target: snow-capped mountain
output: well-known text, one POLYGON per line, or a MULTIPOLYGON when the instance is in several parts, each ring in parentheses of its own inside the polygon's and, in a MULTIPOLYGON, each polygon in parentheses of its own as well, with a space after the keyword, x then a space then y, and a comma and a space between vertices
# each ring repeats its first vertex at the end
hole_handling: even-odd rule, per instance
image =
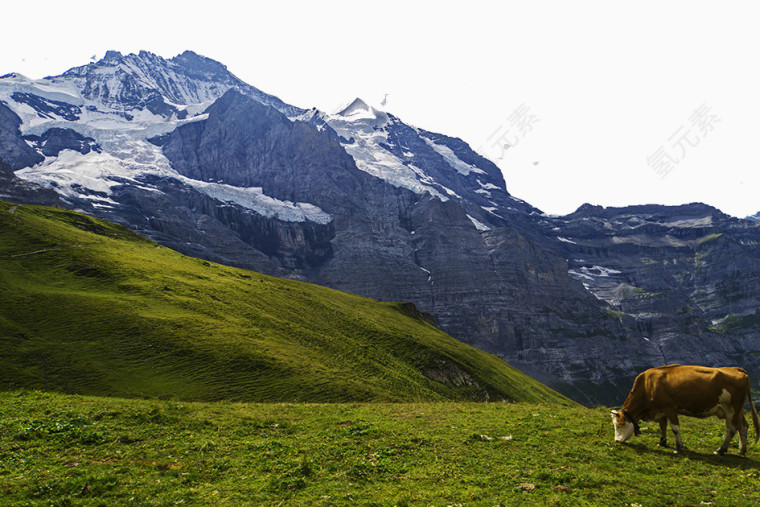
MULTIPOLYGON (((20 130, 25 142, 38 154, 24 148, 25 157, 6 156, 14 167, 30 167, 17 173, 17 177, 48 187, 54 186, 63 197, 71 201, 82 198, 97 207, 115 205, 109 197, 112 188, 126 181, 140 182, 147 188, 152 188, 147 179, 171 177, 176 178, 204 193, 262 212, 306 219, 310 215, 293 209, 311 209, 308 203, 290 203, 265 195, 256 187, 243 191, 230 189, 221 182, 200 181, 181 177, 148 139, 155 138, 182 125, 207 119, 207 107, 230 90, 235 90, 261 104, 271 106, 291 120, 308 122, 338 136, 344 148, 354 159, 358 168, 391 184, 421 194, 427 193, 445 201, 451 198, 479 203, 481 211, 501 219, 496 211, 505 199, 516 208, 533 209, 507 193, 500 170, 492 163, 476 154, 462 141, 408 126, 392 115, 370 107, 358 98, 338 114, 330 115, 314 110, 306 111, 287 104, 241 81, 219 63, 188 51, 168 60, 145 51, 126 55, 110 50, 102 60, 69 70, 61 75, 34 81, 13 73, 0 78, 0 100, 21 119, 20 130), (56 136, 50 141, 51 131, 67 136, 67 143, 62 144, 56 136), (63 149, 79 153, 82 157, 70 153, 57 157, 63 149)), ((473 219, 478 227, 487 227, 484 220, 473 219)), ((327 220, 317 209, 318 220, 327 220)))
POLYGON ((568 217, 551 218, 508 192, 500 169, 461 140, 409 125, 357 98, 335 114, 292 106, 239 80, 221 64, 188 51, 168 60, 147 52, 125 55, 110 50, 102 60, 37 81, 13 73, 0 77, 0 199, 65 206, 116 221, 183 253, 281 276, 297 278, 383 300, 410 301, 436 317, 440 326, 457 338, 497 354, 544 381, 577 398, 611 403, 630 386, 630 375, 662 361, 703 362, 704 357, 732 362, 727 352, 760 350, 746 329, 723 328, 721 313, 741 312, 742 323, 757 297, 734 276, 738 263, 712 267, 705 259, 725 259, 724 250, 740 256, 749 271, 744 280, 760 278, 759 229, 753 222, 729 220, 702 209, 634 209, 613 213, 598 207, 583 207, 568 217), (674 323, 689 324, 689 336, 710 350, 697 350, 674 338, 674 323), (645 306, 640 297, 670 290, 674 293, 645 306), (689 319, 674 316, 688 306, 689 319), (660 275, 673 278, 661 284, 660 275))
POLYGON ((194 106, 196 110, 211 103, 232 88, 249 95, 264 104, 272 106, 291 117, 302 113, 300 109, 286 104, 276 97, 267 94, 245 83, 229 72, 223 64, 188 51, 168 60, 143 50, 138 54, 123 55, 116 51, 108 51, 100 61, 71 69, 61 75, 44 80, 57 87, 68 88, 88 102, 88 109, 95 110, 104 105, 107 113, 116 114, 120 113, 128 119, 133 113, 146 110, 153 114, 167 118, 176 117, 181 120, 188 115, 187 106, 194 106))
POLYGON ((15 176, 46 188, 53 188, 69 203, 89 211, 93 208, 111 208, 119 205, 111 197, 112 189, 128 182, 144 189, 157 190, 150 181, 165 178, 174 178, 204 193, 236 202, 266 215, 275 215, 294 220, 314 218, 325 222, 325 215, 309 206, 279 201, 264 195, 256 188, 242 190, 224 185, 184 178, 172 169, 157 147, 146 140, 188 123, 205 119, 204 109, 229 90, 237 90, 286 114, 297 116, 303 112, 241 81, 219 63, 188 51, 168 60, 144 51, 124 56, 110 50, 101 61, 69 70, 62 75, 33 81, 15 73, 0 77, 0 99, 7 107, 0 114, 19 116, 22 139, 32 150, 28 149, 16 138, 24 156, 5 155, 13 167, 26 167, 15 176))
POLYGON ((427 193, 443 201, 452 199, 479 204, 483 210, 501 219, 495 211, 504 206, 510 206, 525 211, 538 211, 506 192, 506 186, 499 168, 493 163, 474 152, 467 144, 460 140, 407 125, 393 115, 370 106, 360 98, 356 99, 334 115, 311 111, 308 117, 311 122, 328 125, 340 138, 345 149, 354 159, 358 168, 395 186, 408 189, 418 194, 427 193))

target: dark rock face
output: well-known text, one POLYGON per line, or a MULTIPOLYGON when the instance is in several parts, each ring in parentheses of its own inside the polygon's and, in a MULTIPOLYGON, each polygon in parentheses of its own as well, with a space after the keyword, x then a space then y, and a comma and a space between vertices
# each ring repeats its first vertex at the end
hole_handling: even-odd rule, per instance
MULTIPOLYGON (((319 224, 311 222, 288 222, 262 216, 244 208, 220 202, 174 179, 148 179, 141 180, 142 185, 149 185, 158 191, 147 191, 136 186, 128 185, 117 187, 111 197, 120 204, 110 209, 90 207, 87 211, 116 222, 122 223, 160 243, 186 254, 234 266, 247 267, 253 264, 261 267, 261 271, 281 276, 298 269, 304 269, 324 261, 332 252, 330 240, 334 235, 331 224, 319 224)), ((88 203, 77 202, 82 207, 88 203)))
POLYGON ((20 168, 30 166, 40 162, 45 159, 26 143, 19 130, 21 123, 20 118, 4 104, 0 101, 0 199, 24 204, 29 203, 57 206, 62 204, 57 193, 51 190, 47 190, 16 177, 14 171, 20 168))
POLYGON ((32 94, 19 92, 12 93, 12 99, 17 102, 26 104, 32 107, 37 113, 38 117, 53 119, 57 116, 69 121, 77 121, 80 117, 81 109, 74 105, 54 100, 48 99, 32 94))
POLYGON ((312 198, 322 198, 321 192, 312 192, 308 185, 310 179, 339 178, 356 170, 353 161, 332 137, 303 122, 293 122, 275 109, 259 103, 235 91, 229 91, 208 109, 209 119, 180 127, 162 140, 163 152, 181 174, 202 181, 219 181, 239 187, 261 186, 265 194, 284 200, 312 202, 312 198))
POLYGON ((13 173, 13 169, 0 159, 0 199, 21 204, 35 204, 51 206, 63 206, 64 204, 55 191, 49 189, 45 189, 39 186, 16 177, 13 173))
POLYGON ((625 208, 607 208, 584 206, 573 214, 544 222, 545 231, 563 238, 555 246, 569 261, 570 275, 587 285, 588 290, 607 303, 624 327, 627 335, 641 337, 641 348, 636 357, 644 360, 644 364, 680 363, 714 365, 741 365, 757 377, 760 370, 750 359, 760 348, 760 322, 757 311, 760 305, 760 224, 727 216, 716 209, 702 204, 681 206, 633 206, 625 208))
POLYGON ((68 149, 84 154, 94 151, 99 153, 102 151, 93 138, 83 136, 72 129, 52 128, 46 131, 40 136, 24 136, 24 140, 33 145, 39 152, 46 157, 51 157, 56 156, 63 150, 68 149))
POLYGON ((26 142, 23 138, 19 129, 22 120, 10 109, 4 103, 0 102, 0 159, 14 170, 34 165, 45 159, 31 147, 26 142))

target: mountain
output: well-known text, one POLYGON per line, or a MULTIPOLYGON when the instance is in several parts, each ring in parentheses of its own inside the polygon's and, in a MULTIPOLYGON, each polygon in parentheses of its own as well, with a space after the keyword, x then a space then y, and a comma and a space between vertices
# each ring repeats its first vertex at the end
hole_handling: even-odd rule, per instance
POLYGON ((718 365, 722 364, 741 365, 758 375, 753 359, 760 351, 760 290, 760 224, 729 216, 710 206, 695 203, 681 206, 648 205, 613 208, 585 205, 570 215, 548 219, 542 222, 546 234, 557 234, 556 251, 568 259, 570 276, 583 283, 590 292, 609 305, 609 312, 618 318, 627 336, 638 340, 638 351, 618 368, 674 363, 718 365))
POLYGON ((617 403, 641 369, 668 361, 742 364, 756 373, 741 354, 757 351, 752 334, 754 320, 744 318, 757 299, 751 285, 703 305, 701 295, 728 284, 738 269, 751 281, 756 275, 760 223, 736 220, 700 206, 608 209, 586 205, 567 217, 552 217, 510 194, 499 168, 458 139, 412 126, 358 98, 336 113, 293 107, 239 80, 221 64, 189 52, 167 60, 147 52, 127 56, 111 51, 101 60, 37 82, 12 73, 0 78, 0 158, 6 165, 0 196, 23 202, 47 201, 119 223, 157 242, 194 257, 314 283, 383 301, 409 301, 435 317, 441 328, 456 338, 497 355, 544 382, 585 403, 617 403), (663 295, 646 304, 635 298, 645 293, 663 295), (740 258, 726 266, 725 251, 740 258), (678 313, 688 307, 693 321, 678 313), (690 322, 687 335, 679 335, 685 322, 690 322), (736 329, 735 318, 750 327, 736 329), (699 240, 721 234, 719 241, 699 240), (698 264, 694 259, 721 259, 698 264))
POLYGON ((441 400, 450 399, 570 402, 498 359, 451 338, 429 323, 431 318, 408 303, 384 303, 296 281, 286 280, 186 257, 151 242, 121 226, 69 211, 0 202, 0 279, 3 289, 0 299, 0 385, 4 388, 45 388, 71 393, 259 401, 362 401, 441 400))
POLYGON ((760 212, 759 212, 754 215, 746 217, 747 220, 760 221, 760 212))

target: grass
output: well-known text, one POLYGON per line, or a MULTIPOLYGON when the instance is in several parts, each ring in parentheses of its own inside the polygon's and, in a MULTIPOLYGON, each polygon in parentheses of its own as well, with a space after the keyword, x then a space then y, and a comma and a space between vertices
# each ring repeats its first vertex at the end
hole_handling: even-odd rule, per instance
POLYGON ((681 419, 687 452, 680 456, 658 446, 658 425, 643 423, 644 435, 624 444, 614 444, 608 410, 526 403, 443 403, 255 404, 220 402, 210 403, 123 399, 20 391, 0 393, 0 504, 5 505, 409 505, 437 506, 556 505, 724 505, 760 505, 760 448, 751 446, 745 459, 737 456, 736 441, 726 456, 712 455, 722 439, 724 424, 716 419, 681 419))
POLYGON ((709 327, 708 330, 718 334, 737 333, 754 329, 760 324, 760 310, 756 310, 753 314, 741 315, 743 316, 728 315, 717 325, 709 327))
POLYGON ((714 234, 709 234, 700 238, 697 243, 698 247, 710 241, 717 239, 723 235, 723 233, 712 233, 714 234))
POLYGON ((64 393, 190 400, 284 401, 311 402, 444 400, 503 400, 572 403, 565 398, 506 364, 500 359, 459 342, 430 324, 405 303, 383 303, 322 287, 188 258, 151 242, 117 225, 66 210, 0 203, 0 390, 19 389, 53 390, 64 393))

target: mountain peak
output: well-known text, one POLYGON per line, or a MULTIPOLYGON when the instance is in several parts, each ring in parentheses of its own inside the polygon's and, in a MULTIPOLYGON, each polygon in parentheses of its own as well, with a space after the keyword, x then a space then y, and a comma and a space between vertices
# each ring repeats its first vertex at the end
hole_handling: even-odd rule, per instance
POLYGON ((138 54, 138 57, 144 60, 150 61, 151 60, 163 60, 160 56, 156 54, 146 50, 140 50, 138 54))
POLYGON ((121 52, 114 50, 107 50, 102 60, 102 61, 107 62, 117 62, 122 60, 123 56, 121 52))
POLYGON ((198 54, 190 50, 186 50, 180 54, 170 59, 169 61, 182 67, 188 72, 194 75, 204 74, 234 78, 225 65, 215 60, 198 54))
POLYGON ((26 76, 19 73, 13 72, 0 76, 0 79, 6 80, 12 80, 25 82, 26 81, 30 81, 30 78, 26 77, 26 76))
POLYGON ((372 108, 364 101, 360 98, 356 97, 352 102, 337 113, 337 115, 344 116, 351 116, 360 113, 367 113, 372 112, 372 108))
POLYGON ((184 58, 189 59, 193 58, 200 59, 207 59, 207 58, 191 50, 186 50, 176 56, 175 58, 184 58))

